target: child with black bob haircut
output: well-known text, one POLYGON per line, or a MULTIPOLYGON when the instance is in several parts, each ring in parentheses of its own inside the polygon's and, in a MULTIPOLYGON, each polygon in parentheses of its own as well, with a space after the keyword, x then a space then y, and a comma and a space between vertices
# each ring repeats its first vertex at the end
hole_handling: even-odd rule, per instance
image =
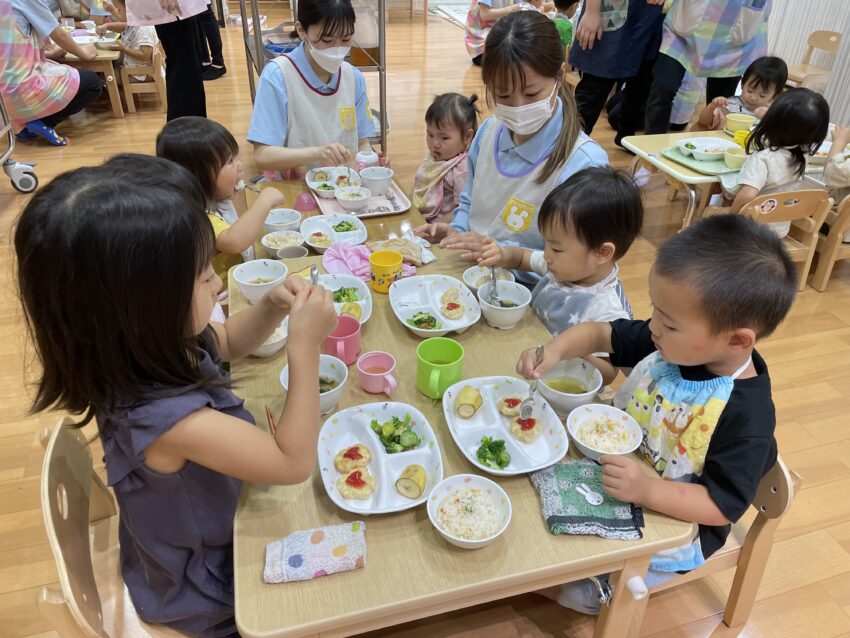
MULTIPOLYGON (((673 236, 661 247, 649 276, 649 294, 654 308, 650 320, 580 324, 547 343, 542 363, 535 367, 534 347, 522 353, 516 371, 526 378, 539 378, 559 361, 600 351, 609 352, 613 365, 635 368, 614 397, 614 405, 632 415, 643 430, 642 454, 658 474, 653 478, 633 456, 603 455, 600 460, 604 490, 614 498, 698 524, 700 530, 690 544, 652 556, 646 582, 650 587, 674 576, 676 572, 695 569, 724 544, 732 525, 749 509, 761 479, 776 461, 775 413, 767 364, 755 349, 755 342, 771 334, 788 313, 797 292, 797 273, 779 238, 763 225, 740 215, 723 215, 708 218, 673 236)), ((585 613, 597 613, 596 588, 587 581, 577 581, 550 593, 563 605, 585 613)))
POLYGON ((699 123, 704 127, 717 130, 725 128, 726 116, 731 113, 752 115, 759 119, 763 117, 774 100, 783 92, 788 76, 787 64, 780 57, 766 56, 757 59, 750 64, 745 71, 741 81, 742 92, 740 96, 725 97, 721 96, 715 98, 700 112, 699 123))

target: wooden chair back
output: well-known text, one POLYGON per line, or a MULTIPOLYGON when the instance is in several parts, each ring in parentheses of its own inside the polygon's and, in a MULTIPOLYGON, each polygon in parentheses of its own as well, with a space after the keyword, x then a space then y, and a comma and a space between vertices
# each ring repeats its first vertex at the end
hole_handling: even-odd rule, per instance
POLYGON ((161 43, 157 43, 153 50, 151 62, 146 65, 129 67, 121 66, 121 78, 124 89, 128 112, 136 113, 134 94, 151 93, 158 93, 163 111, 167 110, 167 97, 164 72, 165 56, 161 43), (152 78, 153 82, 137 82, 132 77, 142 75, 152 78))
POLYGON ((723 618, 725 624, 730 627, 738 627, 746 622, 752 609, 766 566, 772 546, 774 533, 781 519, 790 509, 801 482, 800 476, 789 470, 781 457, 777 457, 776 463, 764 476, 759 485, 752 505, 757 513, 752 525, 745 532, 740 525, 733 526, 733 531, 726 545, 698 568, 652 589, 651 594, 677 586, 732 567, 736 570, 723 618))
POLYGON ((842 38, 842 34, 838 32, 826 30, 818 30, 812 32, 809 36, 807 42, 807 49, 802 61, 803 66, 811 64, 811 58, 815 50, 822 50, 834 55, 837 54, 842 38))
POLYGON ((62 418, 51 434, 43 434, 42 441, 46 446, 41 478, 41 504, 48 541, 56 563, 61 592, 43 589, 39 597, 39 608, 55 627, 76 626, 82 636, 103 636, 103 613, 93 571, 88 531, 90 522, 115 515, 115 502, 106 487, 93 472, 91 455, 83 433, 74 427, 70 418, 62 418))
POLYGON ((829 211, 826 219, 829 229, 828 234, 819 236, 816 248, 818 255, 817 265, 812 280, 812 287, 819 291, 825 290, 834 267, 837 261, 850 259, 850 243, 843 243, 843 236, 850 228, 850 194, 841 201, 836 210, 829 211))
POLYGON ((819 189, 789 191, 759 196, 741 208, 740 214, 751 217, 760 223, 781 222, 792 221, 792 229, 782 242, 793 261, 802 263, 800 278, 799 291, 804 289, 816 248, 820 229, 830 211, 832 201, 827 191, 819 189))

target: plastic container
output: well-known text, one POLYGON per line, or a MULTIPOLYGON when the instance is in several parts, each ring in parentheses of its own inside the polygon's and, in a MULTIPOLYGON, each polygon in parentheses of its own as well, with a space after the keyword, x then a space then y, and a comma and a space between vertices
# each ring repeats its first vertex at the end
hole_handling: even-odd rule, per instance
POLYGON ((370 149, 366 151, 361 151, 357 153, 355 158, 358 171, 361 171, 366 168, 380 165, 380 159, 378 155, 375 151, 370 149))

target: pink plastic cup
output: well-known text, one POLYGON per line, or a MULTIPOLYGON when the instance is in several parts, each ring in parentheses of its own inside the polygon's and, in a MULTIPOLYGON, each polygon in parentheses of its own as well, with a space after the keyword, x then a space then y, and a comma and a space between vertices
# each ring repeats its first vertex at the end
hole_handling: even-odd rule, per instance
POLYGON ((392 373, 397 365, 393 356, 384 352, 374 351, 362 355, 357 362, 360 384, 364 391, 371 393, 383 393, 390 397, 397 387, 397 382, 392 373))
POLYGON ((341 315, 338 319, 338 325, 325 341, 323 345, 323 352, 342 360, 347 366, 355 362, 360 354, 361 344, 361 330, 359 321, 350 315, 341 315))

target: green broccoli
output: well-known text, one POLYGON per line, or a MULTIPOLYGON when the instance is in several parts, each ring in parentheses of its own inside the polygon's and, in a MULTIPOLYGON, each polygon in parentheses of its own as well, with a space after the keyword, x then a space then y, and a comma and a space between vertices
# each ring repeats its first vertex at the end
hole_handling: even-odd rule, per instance
POLYGON ((511 458, 505 447, 505 441, 501 439, 494 440, 484 435, 481 439, 481 445, 477 451, 477 458, 480 463, 494 469, 503 469, 510 464, 511 458))

